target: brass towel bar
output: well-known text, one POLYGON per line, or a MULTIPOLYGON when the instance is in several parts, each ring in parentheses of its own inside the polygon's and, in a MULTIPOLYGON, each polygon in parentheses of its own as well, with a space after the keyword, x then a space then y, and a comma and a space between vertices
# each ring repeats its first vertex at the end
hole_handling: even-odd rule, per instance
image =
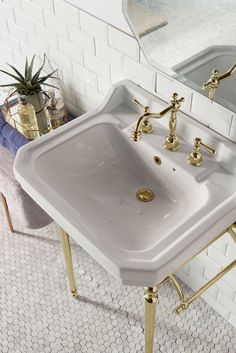
MULTIPOLYGON (((165 282, 168 280, 173 284, 180 299, 180 303, 178 307, 174 310, 175 313, 179 315, 182 311, 188 308, 190 304, 208 289, 219 280, 227 273, 236 266, 236 260, 232 262, 227 266, 223 269, 215 276, 199 289, 191 294, 188 298, 185 298, 185 296, 180 284, 179 283, 174 274, 171 274, 164 279, 161 283, 159 283, 157 287, 159 287, 165 282)), ((235 222, 234 224, 227 228, 222 232, 215 238, 203 249, 191 258, 178 269, 180 269, 194 257, 196 256, 222 236, 228 232, 236 244, 236 233, 234 229, 233 229, 235 226, 235 222)))

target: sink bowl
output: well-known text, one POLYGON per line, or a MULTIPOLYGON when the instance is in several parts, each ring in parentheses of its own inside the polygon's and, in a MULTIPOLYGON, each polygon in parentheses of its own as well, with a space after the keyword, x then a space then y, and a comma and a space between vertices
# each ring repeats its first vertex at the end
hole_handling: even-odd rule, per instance
MULTIPOLYGON (((220 231, 234 221, 235 213, 235 175, 225 168, 223 161, 215 161, 204 155, 206 162, 205 166, 198 168, 190 166, 185 162, 192 146, 183 136, 181 149, 177 152, 166 151, 162 146, 167 130, 165 126, 158 123, 154 134, 143 136, 142 142, 133 142, 130 138, 130 133, 138 115, 130 103, 132 95, 157 105, 155 109, 160 110, 162 102, 128 80, 114 86, 100 107, 51 133, 21 148, 17 155, 14 168, 16 177, 29 195, 92 256, 113 275, 120 278, 125 284, 148 286, 157 283, 191 256, 220 231), (141 202, 136 196, 137 191, 143 188, 148 188, 155 194, 151 202, 141 202), (159 166, 154 161, 154 156, 158 156, 159 166)), ((212 132, 214 143, 222 149, 224 145, 235 150, 235 146, 212 132)), ((185 122, 180 124, 180 131, 188 135, 186 125, 193 134, 194 129, 191 125, 191 121, 185 118, 185 122)), ((194 122, 196 133, 206 136, 206 129, 194 122)))
POLYGON ((136 151, 135 146, 114 124, 106 123, 99 123, 81 132, 80 136, 74 136, 60 145, 53 148, 45 154, 39 156, 35 165, 35 173, 65 200, 69 200, 70 205, 85 224, 89 225, 90 231, 94 232, 108 244, 114 248, 132 252, 147 250, 159 241, 155 230, 162 232, 166 229, 175 228, 179 223, 179 219, 186 220, 207 202, 208 192, 206 187, 201 185, 199 187, 194 179, 187 175, 185 176, 190 188, 190 193, 185 192, 185 184, 181 183, 184 172, 174 168, 174 164, 166 163, 154 173, 150 166, 152 162, 146 163, 136 151), (145 187, 151 189, 155 196, 152 202, 144 203, 137 200, 136 195, 137 190, 145 187), (60 163, 56 164, 51 169, 52 161, 60 160, 60 163), (192 206, 192 199, 196 200, 192 206))

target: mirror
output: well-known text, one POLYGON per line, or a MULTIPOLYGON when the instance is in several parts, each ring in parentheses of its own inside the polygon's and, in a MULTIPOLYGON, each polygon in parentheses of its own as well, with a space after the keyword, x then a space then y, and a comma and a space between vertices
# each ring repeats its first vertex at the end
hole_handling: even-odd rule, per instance
POLYGON ((160 0, 123 0, 123 13, 141 47, 144 54, 151 65, 188 86, 224 106, 230 110, 236 113, 236 0, 230 0, 160 0))

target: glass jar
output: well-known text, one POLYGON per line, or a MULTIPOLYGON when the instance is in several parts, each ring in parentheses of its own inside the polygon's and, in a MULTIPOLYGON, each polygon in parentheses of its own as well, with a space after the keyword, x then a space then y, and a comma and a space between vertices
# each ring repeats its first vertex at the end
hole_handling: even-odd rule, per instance
POLYGON ((55 129, 63 125, 67 122, 67 110, 64 102, 62 98, 60 97, 55 97, 55 92, 52 90, 48 92, 48 93, 50 97, 47 107, 45 108, 46 110, 47 115, 50 120, 52 128, 53 129, 55 129))
POLYGON ((20 124, 23 130, 24 134, 28 139, 33 140, 39 137, 39 132, 37 120, 35 110, 32 104, 28 103, 26 97, 24 96, 20 96, 19 99, 18 115, 19 115, 20 124))

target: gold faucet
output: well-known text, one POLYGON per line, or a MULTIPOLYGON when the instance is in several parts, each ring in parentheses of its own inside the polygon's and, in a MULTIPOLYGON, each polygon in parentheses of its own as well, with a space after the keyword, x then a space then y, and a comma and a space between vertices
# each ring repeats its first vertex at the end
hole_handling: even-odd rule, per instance
POLYGON ((199 166, 202 164, 203 160, 202 156, 201 147, 202 145, 210 154, 214 155, 216 154, 216 150, 214 149, 202 142, 201 138, 197 138, 199 137, 195 138, 194 143, 193 149, 189 155, 187 162, 193 166, 199 166))
POLYGON ((212 100, 213 100, 216 90, 222 80, 231 76, 235 73, 236 73, 236 62, 227 72, 221 75, 219 75, 219 70, 217 69, 213 69, 212 73, 208 81, 203 84, 202 89, 208 91, 208 97, 212 100))
POLYGON ((176 134, 177 117, 177 113, 184 99, 183 97, 179 98, 177 93, 173 93, 172 98, 169 105, 159 113, 149 113, 149 107, 141 104, 136 98, 132 101, 144 109, 144 113, 139 119, 131 135, 132 140, 136 142, 140 140, 143 133, 149 133, 153 132, 153 127, 150 122, 150 118, 159 119, 169 112, 171 112, 169 123, 169 135, 165 139, 164 145, 166 149, 174 151, 178 149, 179 145, 179 140, 176 134))

